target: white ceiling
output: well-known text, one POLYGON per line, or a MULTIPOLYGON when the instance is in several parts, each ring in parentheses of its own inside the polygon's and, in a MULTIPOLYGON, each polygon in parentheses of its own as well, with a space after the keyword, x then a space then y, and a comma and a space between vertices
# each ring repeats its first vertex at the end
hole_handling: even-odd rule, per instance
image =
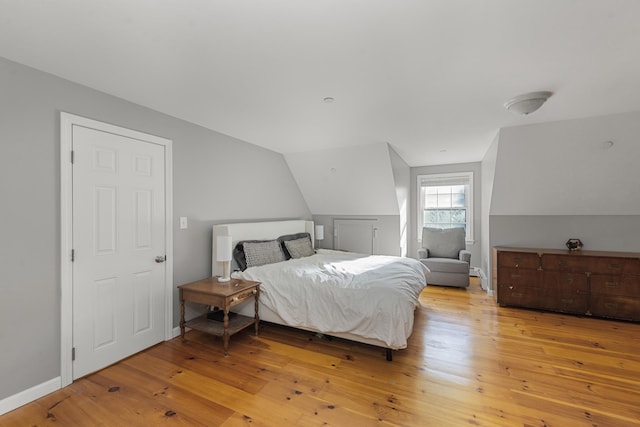
POLYGON ((500 127, 640 110, 640 0, 144 0, 0 0, 0 56, 285 154, 346 146, 388 142, 410 166, 480 161, 500 127), (503 109, 503 102, 517 94, 550 89, 555 94, 538 112, 520 117, 503 109), (334 103, 322 102, 325 97, 335 97, 334 103))

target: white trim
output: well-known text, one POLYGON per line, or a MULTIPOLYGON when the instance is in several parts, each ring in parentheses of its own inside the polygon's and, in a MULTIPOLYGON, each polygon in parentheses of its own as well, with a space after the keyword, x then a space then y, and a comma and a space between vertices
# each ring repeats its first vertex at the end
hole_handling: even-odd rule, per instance
POLYGON ((72 169, 71 160, 72 138, 72 129, 74 125, 78 125, 154 143, 163 146, 165 150, 165 231, 166 270, 165 281, 165 339, 168 340, 174 337, 173 328, 173 225, 172 168, 172 140, 105 123, 67 113, 61 111, 60 116, 61 208, 61 257, 60 261, 61 271, 61 335, 60 340, 61 362, 61 373, 58 388, 71 384, 73 380, 72 368, 73 364, 71 359, 73 342, 72 294, 73 284, 71 256, 72 244, 72 169))
POLYGON ((0 400, 0 415, 2 415, 17 408, 40 398, 44 396, 60 389, 61 387, 61 381, 60 376, 52 379, 0 400))
POLYGON ((422 188, 421 181, 426 178, 430 180, 445 179, 451 179, 457 177, 463 177, 469 181, 469 193, 467 197, 468 206, 467 211, 467 223, 466 244, 472 244, 475 242, 474 227, 474 200, 473 193, 474 195, 473 171, 468 171, 466 172, 456 172, 436 174, 422 174, 417 176, 416 186, 417 196, 417 215, 416 219, 417 229, 417 241, 421 243, 422 231, 422 213, 423 201, 421 189, 422 188))

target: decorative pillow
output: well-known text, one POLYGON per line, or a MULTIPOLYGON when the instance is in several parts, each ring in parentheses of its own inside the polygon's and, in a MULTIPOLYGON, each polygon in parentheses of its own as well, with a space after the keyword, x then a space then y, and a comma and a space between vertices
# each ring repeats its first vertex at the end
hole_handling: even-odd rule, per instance
POLYGON ((295 259, 310 256, 315 253, 309 238, 305 237, 306 238, 302 238, 294 240, 289 240, 284 242, 285 246, 291 257, 295 259))
POLYGON ((237 264, 239 269, 243 271, 247 268, 247 264, 244 249, 244 243, 254 243, 265 242, 268 240, 246 240, 244 241, 239 241, 236 245, 233 250, 233 257, 237 264))
POLYGON ((284 253, 287 259, 293 258, 292 257, 292 256, 289 252, 285 244, 286 241, 293 240, 301 239, 306 237, 311 242, 311 238, 310 233, 304 232, 299 232, 301 233, 297 233, 288 235, 279 236, 277 240, 280 242, 284 253))
POLYGON ((243 245, 247 267, 259 266, 278 262, 285 261, 286 259, 279 242, 275 239, 270 241, 258 242, 245 242, 243 245))

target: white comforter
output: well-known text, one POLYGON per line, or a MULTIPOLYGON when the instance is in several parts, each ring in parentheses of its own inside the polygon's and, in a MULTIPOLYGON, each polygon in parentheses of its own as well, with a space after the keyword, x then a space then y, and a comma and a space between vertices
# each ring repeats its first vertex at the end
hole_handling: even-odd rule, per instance
POLYGON ((398 349, 405 348, 413 327, 414 313, 419 294, 426 285, 425 267, 416 259, 387 256, 370 256, 338 251, 320 250, 313 256, 257 267, 252 267, 233 276, 262 282, 260 302, 276 313, 290 326, 307 328, 329 334, 346 332, 359 336, 384 342, 389 348, 398 349))

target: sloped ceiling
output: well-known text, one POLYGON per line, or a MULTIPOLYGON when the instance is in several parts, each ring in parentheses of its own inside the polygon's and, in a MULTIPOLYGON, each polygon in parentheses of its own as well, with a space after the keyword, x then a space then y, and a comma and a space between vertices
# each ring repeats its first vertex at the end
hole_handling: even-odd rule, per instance
POLYGON ((44 1, 4 0, 0 4, 0 56, 125 99, 284 154, 388 142, 410 166, 480 161, 500 127, 640 110, 640 56, 637 51, 640 44, 640 0, 392 0, 134 0, 66 0, 44 1), (530 116, 517 116, 503 108, 504 101, 523 92, 549 90, 555 93, 543 108, 530 116), (324 97, 334 97, 333 103, 324 103, 324 97))
POLYGON ((317 215, 399 215, 400 211, 396 191, 389 149, 386 143, 372 145, 320 150, 310 152, 287 154, 285 158, 303 195, 312 214, 317 215))

